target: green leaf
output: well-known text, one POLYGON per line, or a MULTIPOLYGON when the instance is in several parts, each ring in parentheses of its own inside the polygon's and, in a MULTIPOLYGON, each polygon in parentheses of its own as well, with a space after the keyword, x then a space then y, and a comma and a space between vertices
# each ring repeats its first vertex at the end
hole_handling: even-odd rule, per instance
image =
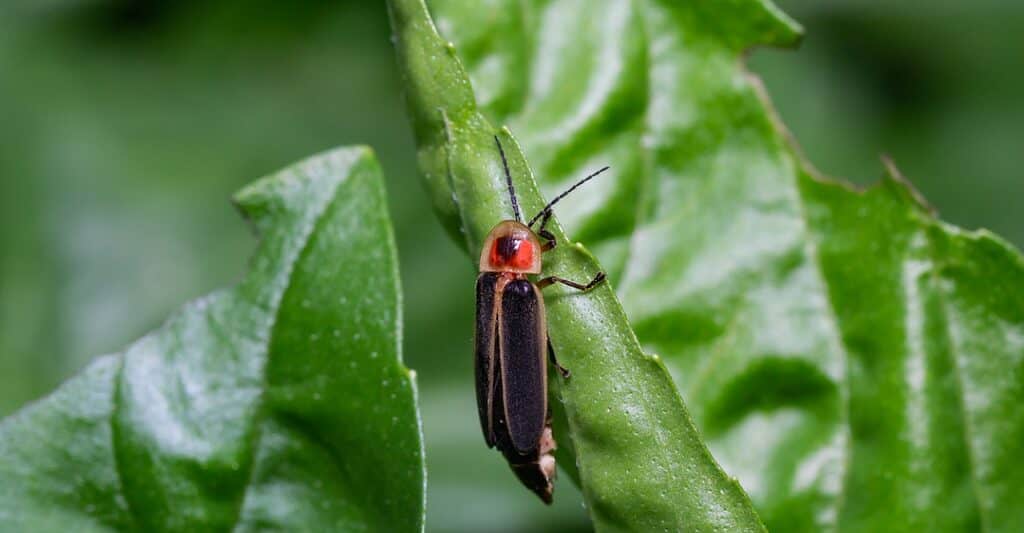
POLYGON ((743 69, 742 54, 757 44, 788 45, 798 40, 800 30, 768 1, 682 2, 646 0, 491 2, 487 9, 468 8, 458 1, 432 1, 439 28, 458 45, 487 118, 516 130, 548 196, 597 166, 611 163, 614 175, 574 193, 574 200, 559 205, 559 215, 604 261, 644 349, 663 355, 716 458, 747 489, 770 529, 788 531, 832 529, 848 531, 1012 531, 1024 523, 1024 464, 1018 460, 1024 447, 1024 263, 1019 252, 987 231, 967 232, 940 223, 892 167, 879 185, 863 192, 818 177, 793 146, 754 77, 743 69))
POLYGON ((424 501, 424 468, 414 380, 400 360, 400 299, 395 252, 379 166, 366 148, 349 148, 317 156, 248 186, 235 199, 262 236, 248 275, 233 288, 216 292, 187 305, 160 328, 118 354, 102 357, 51 395, 0 423, 0 523, 6 531, 146 531, 357 530, 402 531, 422 529, 424 501))
MULTIPOLYGON (((559 292, 546 297, 552 342, 563 363, 573 371, 573 377, 559 386, 584 496, 596 528, 603 530, 683 530, 757 531, 763 528, 741 488, 722 472, 703 444, 668 374, 658 358, 644 355, 611 289, 607 284, 587 294, 559 292)), ((418 149, 419 163, 441 217, 473 256, 490 228, 512 214, 493 134, 500 133, 507 152, 524 212, 535 213, 543 204, 521 151, 507 130, 497 132, 477 110, 472 89, 453 48, 440 39, 421 0, 397 0, 389 3, 399 60, 418 149)), ((571 244, 556 223, 551 229, 562 244, 545 257, 545 272, 579 280, 589 280, 600 268, 594 257, 581 246, 571 244)), ((571 443, 561 438, 563 447, 571 443)))

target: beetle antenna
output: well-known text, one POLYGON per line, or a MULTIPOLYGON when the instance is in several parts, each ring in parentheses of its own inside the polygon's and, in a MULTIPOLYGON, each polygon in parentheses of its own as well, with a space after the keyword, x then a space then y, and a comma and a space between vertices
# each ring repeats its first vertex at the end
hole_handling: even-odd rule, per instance
POLYGON ((573 185, 567 190, 557 196, 553 199, 538 213, 530 220, 527 226, 532 228, 533 224, 546 213, 550 211, 554 204, 555 204, 579 187, 588 181, 609 169, 609 166, 606 166, 582 179, 573 185))
POLYGON ((494 138, 501 156, 503 166, 513 209, 515 215, 515 219, 518 223, 522 221, 520 210, 514 187, 510 173, 505 153, 497 135, 495 135, 494 138))

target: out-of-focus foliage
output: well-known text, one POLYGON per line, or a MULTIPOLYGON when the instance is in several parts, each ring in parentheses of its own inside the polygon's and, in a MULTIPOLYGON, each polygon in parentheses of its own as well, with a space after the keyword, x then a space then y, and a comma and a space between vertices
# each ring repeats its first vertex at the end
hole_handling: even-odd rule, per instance
MULTIPOLYGON (((93 354, 112 351, 156 326, 181 301, 238 279, 253 241, 225 200, 253 176, 339 144, 372 144, 384 166, 400 254, 404 290, 406 362, 418 370, 430 475, 428 529, 469 531, 588 527, 570 483, 561 483, 555 509, 543 509, 511 477, 501 459, 481 445, 471 383, 472 269, 433 220, 429 202, 417 184, 411 139, 401 104, 384 4, 218 0, 170 2, 118 0, 13 0, 0 3, 0 386, 0 414, 6 415, 83 367, 93 354)), ((967 227, 985 226, 1024 245, 1024 214, 1015 203, 1024 195, 1018 141, 1024 117, 1024 75, 1017 36, 1024 30, 1024 3, 1008 1, 932 2, 927 9, 879 0, 786 0, 779 5, 808 29, 800 51, 757 51, 751 58, 752 69, 761 74, 782 115, 815 163, 826 172, 866 182, 879 175, 876 154, 888 151, 948 221, 967 227)), ((572 210, 582 204, 568 202, 560 212, 572 236, 585 237, 573 223, 572 210)))
POLYGON ((784 0, 777 3, 805 27, 805 37, 798 51, 761 49, 748 61, 752 70, 763 75, 771 98, 811 161, 825 173, 865 185, 878 180, 878 154, 889 154, 945 220, 967 228, 984 227, 1024 247, 1024 215, 1020 214, 1018 198, 1024 197, 1024 182, 1020 169, 1020 124, 1024 123, 1024 59, 1020 53, 1020 35, 1024 28, 1024 3, 1013 0, 938 0, 921 9, 920 3, 880 0, 784 0))
POLYGON ((416 531, 422 527, 425 484, 420 425, 412 377, 400 360, 400 294, 396 255, 379 167, 366 148, 348 148, 316 156, 245 188, 235 200, 260 234, 260 244, 245 278, 230 289, 218 291, 185 306, 161 327, 115 355, 103 357, 45 399, 0 422, 0 523, 5 531, 210 531, 319 530, 416 531))

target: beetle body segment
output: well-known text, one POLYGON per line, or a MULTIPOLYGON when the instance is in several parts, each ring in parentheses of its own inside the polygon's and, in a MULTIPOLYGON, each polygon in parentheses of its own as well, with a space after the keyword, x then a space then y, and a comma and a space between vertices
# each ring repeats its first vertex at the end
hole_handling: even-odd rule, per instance
POLYGON ((555 460, 551 453, 555 447, 548 418, 546 357, 548 346, 543 300, 539 289, 522 274, 506 272, 482 272, 477 280, 476 389, 481 426, 487 445, 498 448, 521 481, 548 504, 552 499, 555 460))
POLYGON ((479 275, 476 285, 475 369, 476 392, 480 421, 487 446, 493 448, 495 444, 495 437, 493 409, 497 364, 498 339, 497 334, 498 289, 497 284, 502 277, 499 273, 487 272, 479 275))
POLYGON ((521 278, 508 281, 502 290, 498 325, 500 349, 501 383, 507 393, 503 395, 505 419, 514 449, 521 454, 527 454, 537 449, 547 415, 547 381, 546 362, 547 338, 544 304, 539 289, 527 279, 521 278))

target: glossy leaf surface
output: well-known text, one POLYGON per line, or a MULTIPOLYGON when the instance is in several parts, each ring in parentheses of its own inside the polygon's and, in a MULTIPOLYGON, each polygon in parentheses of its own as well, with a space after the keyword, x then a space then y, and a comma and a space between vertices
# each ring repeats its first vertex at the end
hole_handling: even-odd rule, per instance
MULTIPOLYGON (((567 422, 557 424, 563 432, 567 425, 572 437, 557 435, 564 451, 571 443, 584 496, 596 527, 601 530, 696 530, 755 531, 764 529, 741 488, 721 471, 701 440, 661 360, 643 353, 609 284, 585 294, 556 289, 545 297, 552 344, 563 363, 573 371, 573 378, 560 384, 559 393, 567 422)), ((472 87, 453 49, 438 36, 422 0, 398 0, 389 3, 407 101, 417 143, 420 166, 442 219, 474 257, 491 227, 513 215, 493 135, 501 135, 524 213, 534 214, 544 205, 520 148, 507 130, 498 131, 478 111, 472 87)), ((594 257, 581 246, 571 244, 556 223, 550 226, 562 245, 545 256, 545 272, 576 280, 588 280, 601 269, 594 257)), ((571 465, 572 458, 562 453, 562 466, 571 465)))
POLYGON ((209 531, 302 530, 410 531, 422 529, 424 482, 422 447, 413 378, 401 362, 399 351, 401 323, 396 258, 379 167, 368 149, 351 147, 319 155, 251 185, 235 199, 262 237, 247 276, 233 288, 217 292, 186 305, 161 327, 118 354, 103 357, 49 396, 0 423, 0 524, 5 531, 209 531))
MULTIPOLYGON (((613 174, 582 189, 557 209, 565 224, 602 259, 645 350, 662 355, 716 458, 749 492, 770 529, 781 531, 964 531, 1012 531, 1024 522, 1024 509, 1013 497, 1024 493, 1024 467, 1016 459, 1024 450, 1024 261, 1017 250, 985 231, 970 233, 942 224, 891 167, 880 185, 863 192, 819 178, 798 155, 755 80, 742 67, 742 53, 756 45, 793 45, 800 29, 766 0, 717 3, 613 0, 493 1, 483 7, 447 0, 429 3, 443 36, 454 43, 468 71, 484 118, 514 130, 548 198, 599 165, 612 164, 613 174)), ((460 223, 448 189, 431 187, 452 228, 460 223)), ((456 200, 476 206, 480 199, 455 193, 456 200)), ((491 194, 501 196, 500 183, 491 181, 491 194)))

